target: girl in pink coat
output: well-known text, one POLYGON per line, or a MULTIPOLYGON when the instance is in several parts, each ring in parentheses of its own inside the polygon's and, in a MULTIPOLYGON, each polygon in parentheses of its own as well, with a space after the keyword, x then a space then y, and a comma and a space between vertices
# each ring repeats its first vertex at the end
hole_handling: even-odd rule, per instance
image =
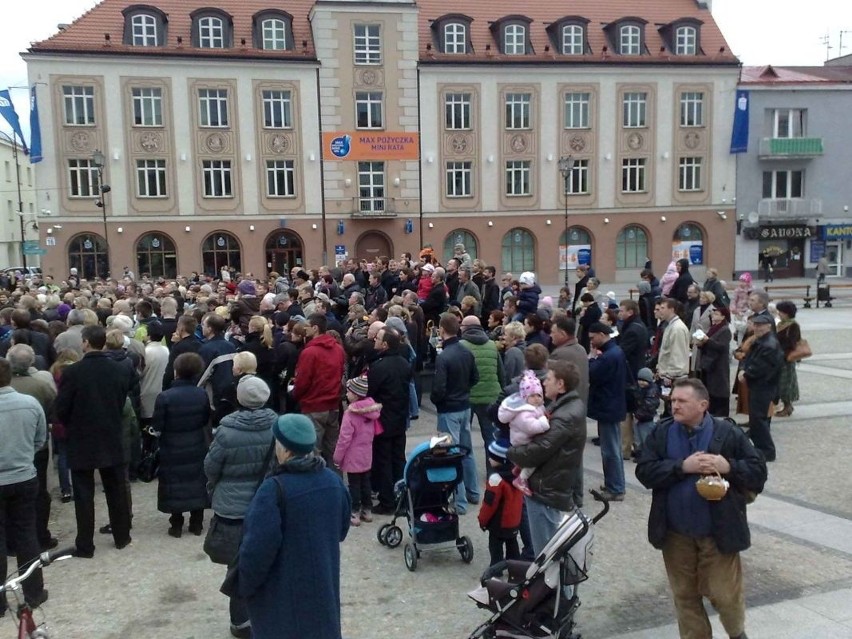
POLYGON ((347 397, 349 404, 343 416, 338 440, 333 458, 336 467, 346 473, 352 507, 350 525, 359 526, 361 521, 372 522, 372 502, 370 482, 370 473, 372 465, 372 446, 374 435, 382 431, 378 420, 382 406, 367 395, 368 390, 367 377, 351 378, 347 383, 347 397))
MULTIPOLYGON (((509 396, 502 401, 498 411, 498 418, 500 422, 509 424, 510 441, 513 446, 525 445, 535 436, 548 430, 550 425, 543 406, 544 402, 542 386, 540 381, 532 370, 525 370, 519 383, 519 392, 509 396)), ((536 468, 522 468, 512 484, 526 495, 530 495, 531 491, 528 485, 528 479, 536 468)))

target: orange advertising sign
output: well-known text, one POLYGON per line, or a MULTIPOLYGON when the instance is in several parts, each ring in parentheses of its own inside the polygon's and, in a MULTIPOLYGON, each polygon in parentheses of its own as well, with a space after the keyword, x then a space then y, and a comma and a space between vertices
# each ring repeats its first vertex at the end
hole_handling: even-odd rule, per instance
POLYGON ((323 132, 323 160, 419 160, 419 134, 406 132, 388 132, 345 131, 341 132, 323 132))

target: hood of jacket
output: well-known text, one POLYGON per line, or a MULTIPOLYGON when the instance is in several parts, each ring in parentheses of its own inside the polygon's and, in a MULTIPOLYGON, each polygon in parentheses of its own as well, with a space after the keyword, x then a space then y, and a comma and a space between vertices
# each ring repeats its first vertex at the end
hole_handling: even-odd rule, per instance
POLYGON ((681 267, 680 275, 688 274, 689 272, 690 263, 689 259, 681 258, 677 262, 681 267))
POLYGON ((241 409, 224 417, 220 422, 219 427, 228 427, 243 431, 258 431, 269 430, 277 418, 277 414, 271 409, 267 408, 263 408, 252 410, 241 408, 241 409))
POLYGON ((321 334, 314 337, 308 342, 305 348, 320 348, 326 350, 332 350, 335 345, 337 345, 337 341, 330 335, 326 334, 321 334))
POLYGON ((355 414, 363 416, 366 418, 371 420, 379 418, 382 407, 382 404, 375 401, 371 397, 367 397, 352 403, 349 406, 349 411, 355 414))
POLYGON ((481 345, 486 343, 490 340, 488 336, 480 326, 472 326, 468 327, 463 327, 461 339, 476 345, 481 345))

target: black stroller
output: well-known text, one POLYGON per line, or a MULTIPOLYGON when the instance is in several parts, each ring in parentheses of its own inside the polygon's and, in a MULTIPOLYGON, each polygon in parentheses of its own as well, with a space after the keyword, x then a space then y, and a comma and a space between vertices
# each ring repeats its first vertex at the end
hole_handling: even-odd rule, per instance
POLYGON ((491 567, 482 575, 480 588, 468 593, 478 606, 493 612, 492 616, 472 633, 468 639, 580 639, 573 633, 575 612, 580 605, 576 585, 587 579, 593 552, 594 525, 609 511, 608 502, 603 501, 597 492, 591 491, 596 500, 603 502, 603 510, 590 521, 578 508, 565 520, 545 547, 533 562, 517 561, 504 561, 491 567), (507 578, 501 578, 504 571, 508 572, 507 578))
POLYGON ((404 469, 403 478, 395 486, 397 502, 392 522, 381 526, 377 532, 378 542, 393 549, 401 543, 403 535, 402 529, 395 524, 398 517, 406 517, 411 541, 404 546, 404 558, 406 566, 411 572, 415 571, 424 545, 453 543, 465 563, 471 563, 474 554, 472 542, 467 536, 459 536, 459 522, 455 504, 455 489, 462 480, 462 461, 468 452, 468 448, 451 443, 450 437, 438 437, 417 446, 411 453, 404 469))

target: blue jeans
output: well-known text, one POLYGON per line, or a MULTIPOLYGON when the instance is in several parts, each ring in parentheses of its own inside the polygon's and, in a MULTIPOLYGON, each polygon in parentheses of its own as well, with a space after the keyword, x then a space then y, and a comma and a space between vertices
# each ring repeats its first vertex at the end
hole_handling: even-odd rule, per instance
POLYGON ((409 384, 409 417, 419 417, 419 405, 416 388, 414 381, 412 380, 409 384))
POLYGON ((536 556, 540 553, 556 532, 567 516, 565 512, 543 504, 530 497, 525 497, 524 502, 526 507, 533 548, 536 556))
POLYGON ((57 461, 58 480, 60 485, 61 494, 71 494, 72 490, 71 483, 70 470, 68 466, 67 456, 66 441, 57 439, 53 436, 53 451, 57 461))
POLYGON ((633 428, 633 437, 637 450, 642 450, 645 441, 652 431, 655 424, 654 420, 650 421, 640 422, 634 419, 633 428))
POLYGON ((604 477, 606 490, 614 494, 623 494, 625 490, 625 482, 622 451, 620 422, 614 422, 610 423, 598 421, 598 428, 604 477))
POLYGON ((488 447, 495 439, 495 428, 491 420, 488 415, 488 404, 472 404, 471 407, 472 412, 471 423, 472 428, 474 415, 479 423, 480 429, 485 451, 485 466, 487 472, 488 468, 488 447))
MULTIPOLYGON (((471 413, 470 408, 462 411, 438 414, 437 428, 439 432, 449 433, 455 443, 472 450, 471 433, 470 429, 471 419, 471 413)), ((463 482, 456 487, 456 503, 462 512, 466 512, 468 503, 467 494, 474 498, 478 499, 480 495, 475 462, 473 455, 469 452, 462 461, 463 475, 463 482)))

